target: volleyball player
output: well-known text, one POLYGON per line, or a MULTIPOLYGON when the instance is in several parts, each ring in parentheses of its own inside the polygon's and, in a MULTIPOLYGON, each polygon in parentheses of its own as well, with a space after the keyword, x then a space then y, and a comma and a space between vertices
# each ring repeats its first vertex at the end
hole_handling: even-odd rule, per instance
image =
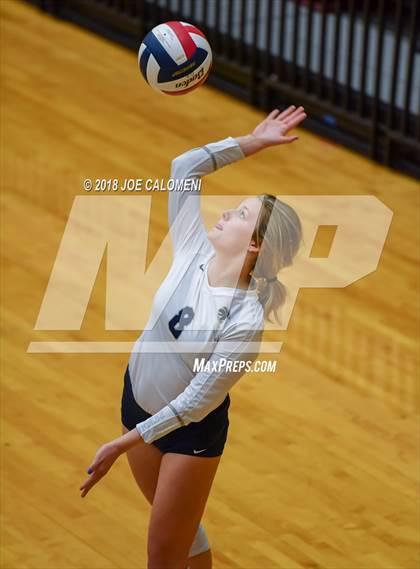
MULTIPOLYGON (((224 211, 218 224, 207 232, 200 216, 200 188, 190 191, 170 191, 168 199, 169 222, 174 254, 171 269, 155 295, 148 324, 135 344, 125 373, 121 409, 123 435, 99 448, 88 471, 90 475, 80 487, 82 498, 106 474, 119 455, 126 453, 134 477, 140 489, 152 507, 148 533, 148 569, 209 569, 212 565, 210 546, 201 519, 227 438, 228 426, 229 391, 244 373, 243 362, 251 363, 256 359, 265 321, 272 313, 278 321, 277 311, 285 301, 286 288, 276 277, 280 269, 291 264, 301 242, 302 230, 299 218, 292 208, 271 194, 262 194, 244 199, 237 208, 224 211), (206 368, 194 373, 194 362, 202 358, 210 365, 206 368), (149 347, 163 345, 160 354, 149 347), (182 347, 194 345, 193 352, 182 347)), ((265 148, 295 141, 299 137, 287 135, 306 118, 303 107, 291 106, 282 112, 274 110, 248 135, 236 138, 231 137, 193 149, 175 158, 172 163, 171 177, 178 180, 197 179, 265 148)), ((280 179, 278 187, 285 187, 280 179)))

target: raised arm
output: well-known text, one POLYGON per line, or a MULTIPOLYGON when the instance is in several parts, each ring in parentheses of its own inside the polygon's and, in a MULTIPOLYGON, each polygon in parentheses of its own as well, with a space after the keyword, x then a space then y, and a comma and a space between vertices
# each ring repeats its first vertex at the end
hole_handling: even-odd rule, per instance
POLYGON ((200 185, 194 189, 192 181, 200 181, 201 177, 243 158, 244 155, 238 143, 231 136, 220 141, 208 144, 188 151, 174 159, 171 166, 171 178, 184 182, 184 190, 170 190, 168 200, 168 219, 175 255, 180 253, 189 255, 197 251, 207 239, 207 233, 201 217, 200 206, 200 185), (186 179, 189 183, 185 184, 186 179))
MULTIPOLYGON (((204 176, 216 170, 270 146, 290 143, 298 139, 298 136, 287 136, 288 132, 302 122, 306 117, 302 107, 292 106, 282 112, 277 109, 273 110, 250 134, 234 138, 230 136, 222 140, 193 149, 179 156, 172 161, 171 178, 181 180, 199 180, 204 176)), ((197 251, 207 239, 207 233, 203 224, 200 211, 200 185, 187 191, 170 191, 168 201, 168 212, 170 231, 174 247, 174 253, 180 253, 191 254, 197 251)))

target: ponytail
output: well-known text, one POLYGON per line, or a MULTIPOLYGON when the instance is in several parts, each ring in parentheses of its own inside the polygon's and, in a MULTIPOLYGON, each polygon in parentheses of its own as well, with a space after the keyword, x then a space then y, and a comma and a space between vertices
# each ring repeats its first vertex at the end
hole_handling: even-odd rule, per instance
POLYGON ((271 313, 273 313, 275 320, 280 326, 282 323, 278 314, 279 309, 284 305, 287 297, 287 288, 282 282, 277 279, 272 282, 268 282, 268 279, 264 277, 258 278, 253 278, 256 283, 257 294, 260 302, 263 306, 264 316, 269 322, 273 322, 270 318, 271 313))

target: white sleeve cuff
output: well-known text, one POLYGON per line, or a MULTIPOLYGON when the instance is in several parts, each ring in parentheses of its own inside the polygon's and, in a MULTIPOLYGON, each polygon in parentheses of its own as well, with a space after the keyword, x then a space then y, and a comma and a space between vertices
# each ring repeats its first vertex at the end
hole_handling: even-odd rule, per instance
POLYGON ((180 418, 169 405, 167 405, 146 420, 136 424, 137 431, 146 443, 150 443, 159 438, 160 438, 179 427, 184 426, 184 422, 180 418))

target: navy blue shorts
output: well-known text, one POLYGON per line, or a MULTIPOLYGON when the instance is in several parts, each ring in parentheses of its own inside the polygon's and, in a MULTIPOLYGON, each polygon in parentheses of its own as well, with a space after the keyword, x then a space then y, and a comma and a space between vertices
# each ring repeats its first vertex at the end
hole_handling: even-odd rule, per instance
MULTIPOLYGON (((181 426, 151 443, 164 453, 168 452, 207 457, 213 457, 222 455, 227 437, 229 424, 228 411, 230 404, 230 397, 228 393, 225 400, 215 409, 199 422, 192 422, 185 426, 181 426)), ((138 405, 134 398, 128 365, 124 377, 124 386, 121 403, 121 422, 128 430, 132 430, 139 423, 152 416, 138 405)))

